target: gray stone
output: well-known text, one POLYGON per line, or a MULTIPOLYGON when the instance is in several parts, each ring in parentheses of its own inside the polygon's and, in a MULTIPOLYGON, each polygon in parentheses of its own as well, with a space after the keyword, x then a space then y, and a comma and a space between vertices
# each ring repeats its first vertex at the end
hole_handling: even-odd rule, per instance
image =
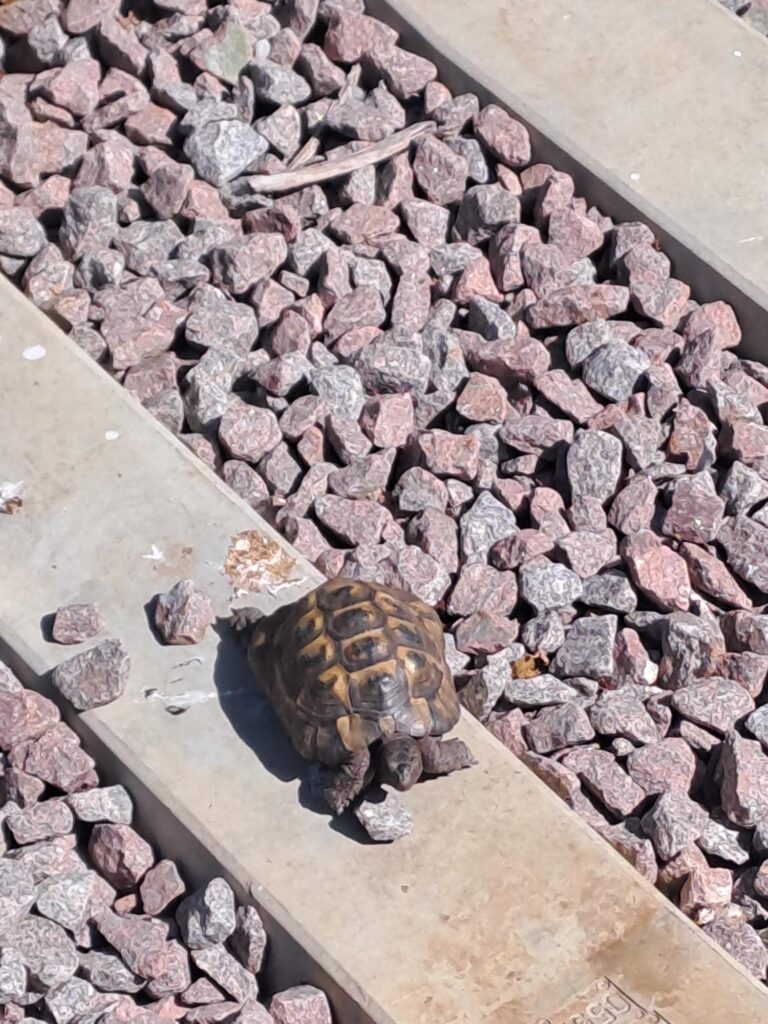
POLYGON ((520 596, 537 612, 542 612, 567 607, 582 597, 582 582, 576 573, 564 566, 541 559, 536 559, 521 566, 519 573, 520 596))
POLYGON ((582 603, 594 608, 623 613, 633 612, 637 606, 637 596, 630 582, 626 576, 608 572, 583 580, 583 592, 580 599, 582 603))
POLYGON ((483 491, 468 510, 462 516, 460 522, 460 547, 462 556, 465 562, 485 562, 491 547, 498 541, 515 532, 517 528, 515 514, 487 491, 483 491))
POLYGON ((268 148, 267 140, 242 121, 237 120, 209 121, 193 132, 184 141, 184 152, 201 178, 216 187, 220 187, 245 172, 268 148))
POLYGON ((616 615, 600 615, 576 620, 567 633, 565 643, 558 651, 553 664, 553 671, 561 678, 584 676, 598 680, 611 678, 615 669, 614 655, 614 645, 616 637, 617 619, 616 615))
POLYGON ((580 498, 593 497, 605 504, 612 498, 616 491, 621 474, 623 447, 619 439, 603 431, 593 430, 578 430, 567 452, 567 471, 572 500, 580 498))
POLYGON ((178 907, 176 915, 185 944, 192 950, 198 950, 217 945, 227 940, 235 929, 236 921, 234 895, 225 879, 215 878, 202 889, 188 896, 178 907))
POLYGON ((707 825, 708 817, 703 808, 682 792, 668 791, 659 797, 653 807, 642 819, 643 828, 653 843, 659 858, 664 861, 669 861, 691 843, 699 838, 707 825))
POLYGON ((642 351, 626 342, 614 340, 597 349, 587 356, 582 365, 582 375, 585 382, 593 391, 610 401, 622 401, 629 398, 637 386, 639 379, 650 367, 650 361, 642 351))
POLYGON ((545 674, 526 678, 511 678, 504 687, 504 695, 507 701, 516 706, 528 709, 563 704, 573 700, 578 696, 578 691, 553 675, 545 674))
POLYGON ((377 842, 393 842, 411 834, 414 826, 412 817, 402 800, 395 792, 387 791, 381 800, 364 799, 355 808, 355 816, 371 838, 377 842))

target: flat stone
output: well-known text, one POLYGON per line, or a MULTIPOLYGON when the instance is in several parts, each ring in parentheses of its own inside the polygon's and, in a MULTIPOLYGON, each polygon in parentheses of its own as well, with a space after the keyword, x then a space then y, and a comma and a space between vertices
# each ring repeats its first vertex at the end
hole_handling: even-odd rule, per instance
POLYGON ((71 834, 65 836, 28 845, 8 852, 6 856, 26 869, 32 876, 36 884, 46 879, 70 871, 78 871, 82 869, 82 861, 75 849, 76 837, 71 834))
POLYGON ((120 915, 108 909, 104 909, 94 917, 94 923, 98 931, 103 937, 117 952, 126 966, 137 975, 143 977, 143 961, 146 956, 162 949, 168 938, 168 923, 156 918, 148 918, 135 915, 120 915))
POLYGON ((498 437, 512 448, 522 452, 539 455, 548 460, 554 460, 563 449, 573 438, 573 426, 569 421, 532 413, 516 418, 512 416, 503 423, 498 437))
POLYGON ((584 676, 598 680, 611 678, 614 671, 614 643, 616 638, 617 620, 616 615, 601 615, 575 620, 567 634, 565 642, 558 651, 553 664, 553 671, 561 678, 584 676))
POLYGON ((60 664, 53 670, 52 681, 54 686, 80 712, 104 705, 122 696, 130 670, 130 657, 119 640, 107 639, 87 651, 82 652, 60 664))
MULTIPOLYGON (((358 354, 354 362, 366 391, 373 394, 415 392, 426 390, 430 369, 429 358, 415 347, 393 343, 385 336, 375 340, 358 354)), ((377 324, 383 322, 377 312, 375 318, 377 324)), ((370 291, 370 289, 357 289, 357 291, 370 291)))
POLYGON ((455 631, 455 643, 460 652, 472 655, 493 655, 505 649, 515 642, 518 634, 518 622, 493 612, 481 611, 469 616, 458 624, 455 631))
POLYGON ((652 522, 658 492, 655 484, 647 476, 637 475, 617 493, 611 504, 608 516, 609 523, 624 534, 631 535, 643 530, 649 530, 652 522))
POLYGON ((375 446, 380 448, 395 447, 404 444, 413 430, 414 425, 413 410, 413 401, 409 393, 377 395, 367 401, 360 417, 360 425, 375 446))
POLYGON ((280 106, 288 104, 300 105, 311 99, 311 87, 305 79, 291 68, 275 63, 269 59, 257 62, 252 62, 249 66, 256 96, 260 100, 280 106))
POLYGON ((524 624, 521 633, 521 639, 528 650, 532 652, 554 653, 561 647, 565 639, 565 628, 561 617, 557 610, 553 610, 539 614, 524 624))
POLYGON ((242 295, 249 291, 254 284, 269 277, 285 262, 288 250, 285 239, 280 232, 266 232, 247 236, 221 246, 212 249, 210 258, 212 282, 234 295, 242 295))
POLYGON ((237 81, 241 71, 252 57, 252 41, 245 27, 233 21, 226 21, 207 39, 192 51, 190 58, 195 65, 211 73, 224 82, 234 85, 237 81))
POLYGON ((27 807, 36 803, 42 796, 45 789, 45 783, 24 771, 20 771, 16 768, 6 768, 3 775, 3 791, 6 801, 14 803, 19 807, 27 807))
POLYGON ((724 615, 721 620, 721 627, 726 638, 728 648, 732 651, 740 652, 748 651, 761 654, 768 654, 768 623, 763 616, 744 611, 736 611, 724 615))
POLYGON ((567 415, 574 419, 577 424, 585 425, 590 418, 598 413, 602 407, 592 396, 581 380, 571 378, 566 371, 559 369, 552 369, 535 380, 536 387, 546 399, 567 415))
POLYGON ((387 487, 392 471, 395 452, 391 449, 384 450, 362 457, 350 466, 335 470, 328 477, 329 490, 340 496, 350 498, 376 498, 387 487))
POLYGON ((59 241, 63 252, 69 259, 76 260, 92 249, 109 248, 118 231, 116 198, 112 191, 99 185, 75 187, 69 195, 63 209, 62 221, 59 233, 59 241))
POLYGON ((138 884, 155 861, 152 849, 129 825, 108 823, 94 825, 89 842, 89 853, 95 865, 102 875, 120 892, 130 891, 138 884))
POLYGON ((617 549, 616 536, 612 530, 605 529, 599 532, 575 531, 559 539, 559 547, 565 554, 570 566, 582 580, 592 577, 608 564, 614 563, 617 559, 617 549))
POLYGON ((653 845, 649 840, 643 837, 640 824, 637 818, 629 818, 626 823, 605 827, 600 830, 600 835, 651 884, 655 884, 658 876, 658 866, 653 845))
MULTIPOLYGON (((351 330, 366 327, 379 327, 385 322, 386 314, 380 293, 375 287, 361 286, 355 288, 337 300, 326 318, 324 326, 326 337, 329 342, 336 341, 351 330)), ((360 357, 367 351, 367 347, 360 352, 360 357)), ((389 388, 394 391, 410 389, 389 388)), ((403 359, 408 353, 404 352, 403 359)))
POLYGON ((215 287, 204 284, 194 291, 189 308, 189 315, 185 324, 185 333, 187 341, 200 348, 207 349, 214 346, 226 347, 242 355, 248 354, 258 335, 259 325, 252 309, 246 305, 226 296, 215 287))
POLYGON ((673 416, 673 427, 667 443, 667 454, 673 458, 684 459, 688 471, 695 471, 706 468, 714 462, 715 454, 714 425, 702 410, 683 398, 678 403, 673 416))
POLYGON ((354 814, 371 839, 377 842, 394 842, 412 833, 414 825, 410 812, 397 794, 388 790, 380 800, 365 799, 356 806, 354 814))
POLYGON ((709 914, 714 910, 727 906, 731 900, 733 885, 733 877, 731 871, 726 868, 701 867, 693 869, 683 884, 680 896, 680 910, 699 921, 703 912, 709 914))

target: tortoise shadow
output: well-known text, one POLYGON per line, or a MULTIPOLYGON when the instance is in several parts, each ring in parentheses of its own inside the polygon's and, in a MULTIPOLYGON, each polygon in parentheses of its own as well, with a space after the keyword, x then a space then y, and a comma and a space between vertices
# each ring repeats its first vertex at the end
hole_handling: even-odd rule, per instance
POLYGON ((250 749, 265 769, 284 783, 299 782, 298 797, 300 805, 309 811, 328 818, 330 827, 354 840, 366 843, 368 837, 352 814, 348 812, 336 819, 324 801, 319 786, 319 766, 304 759, 296 752, 273 712, 247 660, 244 645, 238 641, 226 619, 218 618, 212 628, 219 638, 213 670, 213 680, 217 690, 220 705, 237 735, 250 749))
MULTIPOLYGON (((294 748, 276 717, 246 657, 245 645, 235 636, 227 618, 218 618, 212 628, 219 638, 213 670, 213 680, 218 693, 220 705, 236 733, 253 752, 265 769, 284 783, 299 782, 297 797, 300 805, 311 813, 328 818, 328 828, 363 846, 377 846, 382 845, 370 837, 350 808, 337 817, 331 812, 322 794, 320 764, 303 759, 294 748)), ((374 780, 364 792, 362 797, 376 803, 384 799, 384 793, 374 780)), ((433 777, 424 775, 421 782, 430 781, 433 777)))
POLYGON ((234 635, 226 619, 219 618, 212 628, 219 637, 213 671, 213 680, 218 692, 220 705, 236 733, 250 748, 266 770, 283 782, 291 782, 305 777, 307 764, 293 748, 272 711, 247 661, 244 647, 234 635))

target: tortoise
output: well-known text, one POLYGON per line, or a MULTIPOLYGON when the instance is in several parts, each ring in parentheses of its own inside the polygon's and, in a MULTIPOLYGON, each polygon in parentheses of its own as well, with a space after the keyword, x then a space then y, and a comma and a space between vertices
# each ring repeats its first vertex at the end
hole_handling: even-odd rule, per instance
POLYGON ((325 581, 312 592, 264 617, 255 608, 234 611, 231 625, 246 638, 249 664, 264 684, 265 692, 280 722, 300 755, 324 764, 323 793, 333 813, 340 814, 374 778, 401 791, 409 789, 424 774, 446 774, 477 763, 461 739, 441 739, 460 719, 460 706, 446 659, 442 628, 436 611, 406 591, 375 583, 339 578, 325 581))

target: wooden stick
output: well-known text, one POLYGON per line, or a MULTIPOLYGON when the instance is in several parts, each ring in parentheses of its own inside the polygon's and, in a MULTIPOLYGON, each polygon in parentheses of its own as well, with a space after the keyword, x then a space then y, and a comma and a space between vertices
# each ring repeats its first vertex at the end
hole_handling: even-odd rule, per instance
POLYGON ((336 159, 332 157, 321 163, 314 163, 295 170, 289 170, 266 175, 253 175, 248 177, 247 183, 252 193, 269 193, 284 192, 340 177, 372 164, 377 164, 394 156, 407 149, 414 140, 435 130, 436 126, 433 121, 425 121, 413 125, 355 152, 336 159))
POLYGON ((288 171, 294 171, 314 161, 319 149, 320 143, 320 139, 316 136, 311 136, 288 163, 288 171))

